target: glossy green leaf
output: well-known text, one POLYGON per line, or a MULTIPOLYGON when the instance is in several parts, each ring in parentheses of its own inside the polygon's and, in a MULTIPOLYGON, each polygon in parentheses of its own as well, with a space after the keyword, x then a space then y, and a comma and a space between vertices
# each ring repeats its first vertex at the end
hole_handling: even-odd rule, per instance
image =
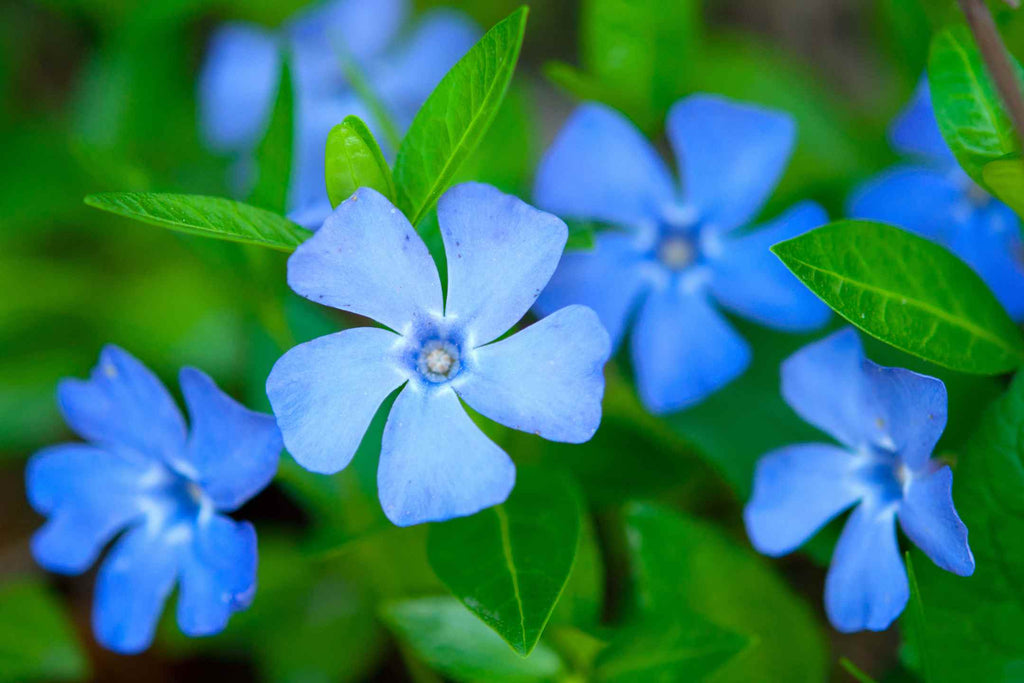
POLYGON ((577 552, 580 530, 581 500, 569 481, 553 472, 520 468, 515 488, 505 503, 485 510, 472 516, 431 526, 428 548, 430 562, 438 576, 457 598, 499 634, 521 655, 528 655, 536 645, 568 580, 577 552))
POLYGON ((390 629, 432 667, 445 676, 461 683, 520 683, 551 680, 562 672, 563 664, 557 654, 544 644, 539 644, 528 657, 521 657, 510 650, 504 641, 456 600, 449 597, 432 597, 393 603, 385 606, 381 613, 390 629))
POLYGON ((283 59, 275 103, 267 129, 255 150, 256 183, 248 199, 250 204, 281 214, 286 213, 292 166, 295 108, 291 74, 287 59, 283 59))
POLYGON ((1024 337, 983 281, 971 268, 936 243, 895 227, 863 220, 841 220, 772 246, 772 250, 809 289, 836 311, 859 328, 889 344, 937 364, 963 372, 990 374, 1005 373, 1024 362, 1024 337))
POLYGON ((394 167, 394 175, 398 196, 398 205, 415 226, 430 210, 447 187, 462 163, 477 147, 497 113, 513 76, 524 35, 528 10, 524 6, 493 27, 446 75, 418 112, 399 148, 394 167))
POLYGON ((388 198, 393 204, 396 200, 394 184, 390 169, 376 140, 363 121, 356 116, 347 116, 343 122, 333 127, 329 133, 326 146, 326 177, 327 191, 332 207, 336 207, 361 187, 370 187, 388 198))
POLYGON ((41 583, 27 580, 17 580, 0 587, 0 683, 29 683, 35 681, 80 681, 90 678, 87 659, 60 602, 53 597, 41 583))
MULTIPOLYGON (((961 25, 946 28, 934 36, 930 50, 928 72, 931 96, 940 130, 961 166, 976 182, 983 183, 983 167, 988 163, 1020 149, 1010 118, 1003 107, 994 83, 987 73, 983 58, 966 26, 961 25)), ((1024 81, 1024 72, 1014 60, 1014 65, 1018 79, 1024 81)))
POLYGON ((85 198, 85 203, 95 208, 179 232, 228 241, 260 245, 287 252, 291 251, 313 234, 284 217, 272 212, 226 198, 192 195, 152 193, 115 192, 90 195, 85 198))
POLYGON ((1018 154, 1013 156, 987 163, 982 170, 982 174, 985 185, 994 193, 997 198, 1007 204, 1019 216, 1024 218, 1024 162, 1018 154))

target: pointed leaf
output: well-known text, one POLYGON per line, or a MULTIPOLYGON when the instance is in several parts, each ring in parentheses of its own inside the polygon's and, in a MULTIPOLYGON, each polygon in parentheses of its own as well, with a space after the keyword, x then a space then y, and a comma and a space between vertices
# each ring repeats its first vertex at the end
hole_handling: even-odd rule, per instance
POLYGON ((1013 155, 1006 158, 987 163, 982 170, 982 174, 985 185, 994 193, 997 198, 1009 206, 1019 216, 1024 220, 1024 162, 1019 155, 1013 155))
POLYGON ((291 75, 287 58, 282 60, 282 65, 276 100, 266 132, 256 148, 255 155, 257 177, 255 186, 249 197, 249 203, 259 207, 282 214, 286 213, 293 155, 294 121, 294 99, 291 75))
POLYGON ((350 115, 341 123, 333 127, 328 135, 326 147, 326 177, 327 191, 332 207, 336 207, 361 187, 371 187, 395 203, 395 189, 390 169, 375 138, 363 121, 356 116, 350 115))

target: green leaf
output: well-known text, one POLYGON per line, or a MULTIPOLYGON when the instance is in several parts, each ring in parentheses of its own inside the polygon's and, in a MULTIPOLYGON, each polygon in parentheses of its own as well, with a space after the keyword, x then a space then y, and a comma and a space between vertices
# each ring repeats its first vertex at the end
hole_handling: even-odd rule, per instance
POLYGON ((333 127, 329 133, 326 146, 326 177, 327 191, 332 207, 336 207, 361 187, 370 187, 388 198, 393 204, 396 200, 395 189, 390 169, 376 140, 363 121, 356 116, 350 115, 341 123, 333 127))
POLYGON ((154 225, 189 234, 229 241, 252 244, 290 252, 313 234, 278 214, 230 199, 209 196, 154 193, 114 192, 90 195, 85 198, 85 204, 98 209, 154 225))
POLYGON ((580 531, 581 501, 568 480, 552 472, 520 468, 515 488, 505 503, 485 510, 470 517, 456 519, 431 527, 428 545, 429 562, 441 580, 455 596, 507 641, 522 656, 528 655, 536 645, 566 584, 576 557, 580 531))
POLYGON ((294 99, 291 74, 287 58, 282 60, 276 100, 267 129, 255 150, 255 157, 257 176, 255 185, 248 199, 249 203, 268 210, 282 214, 286 212, 293 154, 294 114, 294 99))
POLYGON ((1024 218, 1024 162, 1018 154, 1010 157, 990 162, 983 167, 982 174, 985 185, 994 193, 997 198, 1007 204, 1019 216, 1024 218))
POLYGON ((523 6, 493 27, 444 77, 416 115, 397 153, 394 170, 399 206, 415 226, 434 205, 464 161, 478 145, 496 115, 513 76, 524 35, 528 10, 523 6))
POLYGON ((925 643, 925 629, 927 625, 924 609, 911 553, 909 551, 904 553, 910 593, 909 603, 901 623, 904 627, 904 638, 913 648, 918 661, 924 683, 930 683, 935 680, 930 663, 930 654, 925 643))
POLYGON ((0 590, 0 683, 27 683, 31 681, 79 681, 89 679, 89 668, 87 660, 70 622, 63 612, 61 604, 38 581, 18 580, 7 583, 0 590))
POLYGON ((557 654, 543 643, 538 645, 528 657, 520 657, 510 650, 502 639, 452 597, 431 597, 388 604, 382 610, 382 616, 390 629, 432 667, 447 677, 462 683, 490 681, 497 683, 515 683, 550 680, 562 672, 564 666, 557 654))
POLYGON ((748 549, 740 547, 712 526, 653 505, 634 504, 625 509, 626 534, 633 576, 637 613, 643 619, 676 618, 682 611, 695 613, 723 629, 748 638, 750 645, 724 665, 714 676, 715 683, 761 681, 823 681, 826 677, 825 640, 808 605, 798 598, 761 558, 748 549))
POLYGON ((1024 363, 1024 337, 986 285, 973 270, 940 245, 895 227, 869 221, 841 220, 772 246, 772 250, 806 286, 838 313, 864 331, 900 349, 940 365, 963 372, 998 375, 1024 363))
MULTIPOLYGON (((961 25, 947 28, 936 34, 932 41, 929 58, 928 71, 931 96, 940 130, 963 169, 978 183, 984 183, 983 168, 986 163, 1020 150, 1010 118, 1002 107, 996 87, 988 74, 982 57, 967 27, 961 25)), ((1018 79, 1024 81, 1024 72, 1011 56, 1018 79)))

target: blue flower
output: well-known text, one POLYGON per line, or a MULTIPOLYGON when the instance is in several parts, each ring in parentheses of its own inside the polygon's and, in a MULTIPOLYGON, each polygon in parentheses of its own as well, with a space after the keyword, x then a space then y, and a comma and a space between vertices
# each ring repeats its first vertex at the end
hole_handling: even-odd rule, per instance
POLYGON ((782 365, 782 392, 787 403, 806 421, 834 437, 842 446, 820 443, 789 445, 763 456, 756 469, 753 494, 743 513, 753 547, 768 555, 781 556, 797 548, 826 523, 851 506, 855 506, 837 543, 825 585, 825 606, 830 621, 839 631, 885 630, 902 611, 909 597, 908 582, 897 542, 895 523, 897 518, 905 534, 940 567, 963 577, 973 573, 975 564, 967 540, 967 531, 953 506, 951 469, 929 458, 946 424, 947 399, 945 386, 940 380, 898 368, 882 367, 865 358, 858 336, 850 327, 799 350, 782 365))
POLYGON ((676 103, 668 113, 667 134, 680 167, 681 189, 653 147, 623 115, 600 104, 584 104, 574 113, 542 160, 534 192, 538 206, 564 217, 603 222, 614 228, 599 233, 593 253, 567 253, 536 307, 542 314, 574 302, 592 306, 618 345, 635 310, 631 349, 640 397, 649 410, 660 413, 694 405, 741 374, 750 362, 750 348, 714 305, 715 301, 734 313, 785 331, 816 329, 829 319, 829 310, 804 288, 769 251, 769 246, 827 222, 826 212, 814 203, 802 202, 755 231, 738 230, 753 218, 774 187, 790 155, 796 130, 788 115, 709 96, 693 96, 676 103))
POLYGON ((288 282, 294 291, 310 300, 376 320, 391 329, 361 327, 320 338, 291 349, 277 362, 268 379, 267 391, 288 449, 300 464, 313 472, 334 473, 347 466, 373 416, 387 396, 404 385, 393 404, 384 431, 377 477, 380 502, 390 521, 403 526, 467 515, 504 501, 514 484, 515 469, 507 454, 480 431, 461 406, 460 398, 482 415, 507 426, 557 441, 576 443, 588 440, 599 426, 604 385, 602 370, 610 351, 609 338, 593 310, 571 305, 508 337, 497 340, 527 312, 553 272, 568 236, 565 223, 489 186, 469 183, 453 187, 439 200, 437 212, 447 259, 448 291, 443 297, 438 271, 426 247, 406 218, 379 193, 364 187, 339 206, 313 237, 300 246, 288 261, 288 282))
POLYGON ((317 229, 332 210, 325 189, 324 151, 329 130, 349 115, 357 115, 378 133, 381 127, 367 103, 362 101, 346 74, 346 62, 356 65, 397 126, 404 129, 438 82, 479 37, 479 29, 465 14, 444 8, 426 11, 409 33, 403 32, 410 14, 407 0, 335 0, 297 14, 277 34, 252 24, 229 23, 214 32, 199 80, 200 121, 205 140, 213 150, 241 155, 243 169, 267 124, 279 78, 282 51, 290 55, 296 98, 296 139, 289 202, 290 217, 306 227, 317 229))
POLYGON ((106 346, 89 380, 63 380, 58 387, 58 401, 66 421, 88 443, 67 443, 43 449, 32 457, 27 466, 27 494, 34 509, 49 518, 30 543, 34 557, 45 569, 64 574, 79 574, 91 566, 107 543, 118 537, 98 573, 92 624, 98 642, 120 653, 139 653, 150 645, 163 604, 176 584, 180 586, 177 617, 181 630, 192 637, 223 631, 231 614, 249 606, 255 590, 257 554, 255 530, 248 522, 236 522, 220 513, 233 511, 265 487, 274 476, 283 442, 272 417, 248 410, 221 392, 207 375, 193 368, 182 368, 179 381, 190 414, 191 432, 187 433, 183 417, 165 387, 143 364, 117 346, 106 346))
POLYGON ((890 130, 890 139, 894 148, 913 159, 908 163, 893 167, 861 186, 850 199, 849 214, 854 217, 881 221, 901 226, 947 247, 972 267, 989 286, 1013 319, 1024 322, 1024 242, 1021 237, 1020 221, 1010 208, 974 183, 960 168, 940 133, 931 103, 927 80, 923 80, 906 110, 897 118, 890 130))

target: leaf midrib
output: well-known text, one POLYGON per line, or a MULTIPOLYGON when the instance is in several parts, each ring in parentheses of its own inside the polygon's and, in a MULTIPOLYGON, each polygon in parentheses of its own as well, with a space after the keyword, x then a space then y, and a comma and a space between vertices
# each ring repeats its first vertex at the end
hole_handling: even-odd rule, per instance
POLYGON ((518 575, 513 556, 508 516, 502 506, 496 506, 494 511, 498 521, 504 558, 512 581, 512 585, 520 619, 521 638, 520 642, 522 651, 526 651, 527 638, 525 620, 525 611, 521 595, 518 575))

